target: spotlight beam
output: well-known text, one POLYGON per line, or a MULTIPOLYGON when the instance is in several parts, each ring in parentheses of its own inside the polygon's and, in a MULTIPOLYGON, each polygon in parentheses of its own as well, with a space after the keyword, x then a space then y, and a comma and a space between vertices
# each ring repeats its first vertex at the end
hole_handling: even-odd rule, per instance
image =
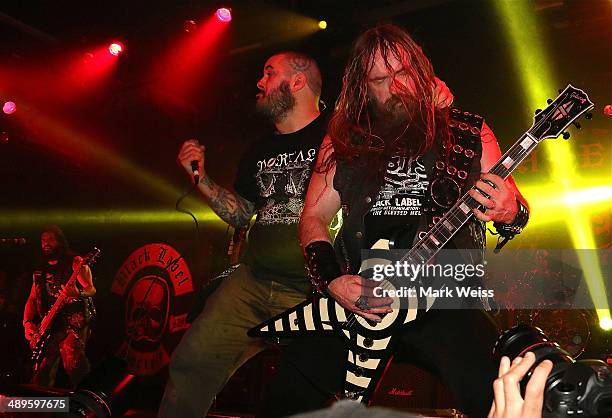
POLYGON ((535 227, 549 226, 551 223, 566 222, 568 214, 565 211, 571 208, 582 211, 589 211, 591 212, 612 207, 612 184, 601 185, 601 182, 586 182, 593 185, 578 189, 569 190, 565 193, 560 193, 556 191, 551 191, 550 186, 540 186, 522 187, 521 190, 523 194, 529 202, 532 210, 532 217, 530 220, 528 232, 535 227))
MULTIPOLYGON (((48 210, 28 210, 0 211, 0 228, 26 228, 47 223, 82 226, 133 226, 153 224, 193 224, 192 218, 172 209, 148 210, 119 209, 89 210, 61 209, 57 208, 48 210)), ((199 209, 192 210, 198 221, 221 227, 227 226, 210 208, 201 205, 199 209)))
MULTIPOLYGON (((32 107, 27 105, 27 111, 17 113, 19 122, 25 127, 39 126, 47 140, 41 140, 35 135, 28 135, 28 138, 33 139, 37 144, 74 158, 96 163, 111 167, 113 173, 123 180, 127 180, 142 188, 150 190, 153 195, 163 201, 174 201, 183 191, 151 172, 135 165, 126 159, 102 145, 103 141, 97 139, 93 136, 69 126, 55 118, 45 114, 32 107)), ((193 196, 188 200, 188 204, 202 204, 193 196)))
MULTIPOLYGON (((511 44, 517 71, 520 77, 526 97, 527 109, 534 109, 541 106, 543 98, 560 87, 554 76, 548 63, 553 61, 549 60, 541 39, 535 19, 529 3, 524 0, 494 2, 497 13, 511 44)), ((549 160, 551 168, 550 187, 554 190, 562 190, 566 195, 580 180, 570 142, 560 144, 559 141, 545 141, 544 148, 549 160)), ((567 226, 575 249, 595 249, 596 245, 588 214, 579 212, 576 207, 568 206, 565 215, 568 222, 567 226)), ((598 260, 595 262, 592 257, 579 257, 581 267, 585 273, 585 279, 596 307, 606 308, 607 312, 604 316, 610 317, 609 308, 598 260)), ((598 310, 598 314, 603 315, 603 310, 598 310)), ((528 120, 532 120, 531 114, 528 120)))

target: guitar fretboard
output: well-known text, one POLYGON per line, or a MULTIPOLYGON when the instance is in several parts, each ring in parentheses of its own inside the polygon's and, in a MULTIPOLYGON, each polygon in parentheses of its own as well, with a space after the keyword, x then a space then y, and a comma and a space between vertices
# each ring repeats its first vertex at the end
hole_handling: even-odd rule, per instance
MULTIPOLYGON (((448 242, 457 232, 473 215, 472 210, 482 206, 466 192, 455 204, 415 245, 400 261, 412 264, 424 264, 431 260, 448 242)), ((491 173, 506 179, 512 172, 535 148, 538 144, 537 140, 527 132, 511 147, 489 171, 491 173)))

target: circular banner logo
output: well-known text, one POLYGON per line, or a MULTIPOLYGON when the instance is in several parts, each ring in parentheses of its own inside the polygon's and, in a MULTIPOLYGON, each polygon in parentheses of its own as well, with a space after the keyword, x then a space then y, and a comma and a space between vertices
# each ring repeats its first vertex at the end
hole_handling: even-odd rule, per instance
POLYGON ((193 280, 187 263, 179 252, 171 246, 163 243, 152 243, 143 246, 132 252, 122 265, 116 274, 110 291, 123 299, 125 310, 125 318, 124 322, 126 341, 119 351, 127 358, 131 374, 152 376, 168 364, 170 351, 164 344, 168 336, 188 328, 186 309, 181 309, 187 303, 179 303, 182 297, 193 293, 193 280))

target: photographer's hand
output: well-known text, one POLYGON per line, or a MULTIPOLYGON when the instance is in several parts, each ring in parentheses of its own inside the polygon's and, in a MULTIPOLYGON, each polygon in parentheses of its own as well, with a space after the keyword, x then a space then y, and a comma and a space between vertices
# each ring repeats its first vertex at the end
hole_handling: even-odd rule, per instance
POLYGON ((510 364, 509 358, 505 356, 501 358, 498 377, 493 383, 494 399, 488 418, 540 418, 542 414, 544 391, 547 378, 552 369, 553 365, 551 361, 547 360, 542 361, 534 370, 525 390, 525 399, 521 398, 520 387, 520 381, 535 362, 535 355, 529 351, 524 357, 518 357, 510 364))

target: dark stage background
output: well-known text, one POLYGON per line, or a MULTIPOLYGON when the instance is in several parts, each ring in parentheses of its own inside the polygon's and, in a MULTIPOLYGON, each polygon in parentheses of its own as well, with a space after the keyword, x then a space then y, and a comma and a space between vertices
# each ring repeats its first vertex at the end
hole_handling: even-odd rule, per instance
MULTIPOLYGON (((56 223, 64 229, 74 250, 85 253, 95 244, 105 253, 94 269, 98 315, 88 349, 92 364, 121 348, 126 338, 125 312, 129 291, 143 274, 139 265, 123 295, 112 289, 123 263, 141 246, 160 243, 184 256, 194 291, 168 286, 168 322, 156 342, 138 348, 157 357, 133 355, 134 369, 146 376, 145 385, 155 394, 163 388, 165 355, 169 355, 184 329, 183 320, 199 288, 228 265, 227 242, 231 233, 198 198, 188 198, 183 205, 195 212, 199 220, 199 233, 189 216, 174 211, 175 201, 190 184, 175 159, 182 141, 195 136, 206 146, 206 168, 209 175, 226 188, 232 185, 240 155, 254 141, 271 129, 253 110, 256 88, 266 57, 275 52, 291 48, 311 53, 319 62, 324 78, 322 101, 332 110, 351 43, 361 31, 382 20, 406 27, 428 54, 438 75, 455 94, 455 106, 484 115, 504 151, 528 128, 532 105, 527 103, 515 56, 493 1, 436 0, 392 1, 239 1, 147 0, 91 2, 70 0, 44 1, 26 0, 0 3, 0 101, 15 100, 19 110, 13 115, 0 114, 0 238, 26 238, 26 243, 11 241, 0 246, 0 281, 2 325, 0 368, 4 381, 20 381, 26 348, 21 323, 23 305, 31 284, 31 270, 39 254, 38 234, 43 224, 56 223), (188 89, 177 93, 154 70, 161 63, 169 61, 177 45, 190 35, 184 31, 185 20, 194 20, 200 29, 218 7, 230 5, 234 18, 214 45, 203 48, 205 60, 188 89), (121 40, 127 48, 108 74, 96 81, 63 82, 62 74, 70 61, 114 40, 121 40), (304 30, 311 20, 327 20, 327 30, 304 30)), ((610 187, 611 147, 610 118, 603 115, 602 108, 612 100, 611 3, 604 0, 541 0, 522 2, 536 22, 545 61, 561 84, 542 94, 541 104, 570 82, 588 92, 596 106, 593 120, 572 136, 581 176, 604 179, 610 187)), ((565 218, 550 223, 534 221, 533 229, 513 241, 509 247, 573 248, 565 218)), ((546 187, 551 170, 545 154, 539 151, 537 160, 532 160, 514 175, 521 188, 546 187)), ((590 220, 597 248, 611 248, 611 208, 608 202, 593 209, 590 220)), ((542 209, 540 219, 552 216, 556 209, 539 200, 542 209)), ((171 261, 162 256, 157 264, 151 262, 156 274, 171 261)), ((182 280, 164 275, 171 285, 182 280)), ((541 68, 522 69, 537 75, 541 68)))

